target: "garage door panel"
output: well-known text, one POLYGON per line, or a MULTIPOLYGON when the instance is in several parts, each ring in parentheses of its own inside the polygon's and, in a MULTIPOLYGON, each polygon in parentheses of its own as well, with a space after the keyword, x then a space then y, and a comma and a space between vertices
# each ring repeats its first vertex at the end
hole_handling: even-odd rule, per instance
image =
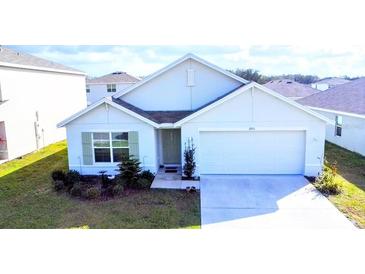
POLYGON ((257 131, 253 132, 247 131, 213 132, 200 132, 200 168, 201 174, 302 174, 304 167, 305 143, 305 131, 257 131))

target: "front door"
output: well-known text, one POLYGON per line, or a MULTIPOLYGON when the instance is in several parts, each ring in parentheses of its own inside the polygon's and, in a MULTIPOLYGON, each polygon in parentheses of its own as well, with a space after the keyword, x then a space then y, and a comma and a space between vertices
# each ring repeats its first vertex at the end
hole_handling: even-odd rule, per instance
POLYGON ((181 162, 181 130, 179 129, 164 129, 162 130, 161 131, 162 137, 163 159, 164 164, 180 164, 181 162))

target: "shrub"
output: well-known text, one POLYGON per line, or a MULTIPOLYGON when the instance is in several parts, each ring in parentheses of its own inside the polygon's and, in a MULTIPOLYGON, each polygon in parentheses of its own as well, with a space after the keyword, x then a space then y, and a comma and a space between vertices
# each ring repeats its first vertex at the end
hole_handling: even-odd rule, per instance
POLYGON ((185 142, 184 157, 184 161, 183 172, 186 177, 191 178, 192 178, 196 168, 195 157, 195 152, 196 148, 193 143, 193 139, 192 138, 190 139, 189 137, 187 145, 185 142))
POLYGON ((141 172, 140 162, 136 159, 131 156, 127 157, 123 157, 122 159, 122 163, 118 164, 120 175, 120 177, 126 181, 127 186, 131 186, 132 185, 137 181, 139 177, 139 173, 141 172))
POLYGON ((70 191, 71 196, 73 196, 77 197, 81 196, 81 187, 79 183, 75 184, 74 184, 70 191))
POLYGON ((152 181, 149 180, 144 178, 140 178, 132 185, 131 186, 132 188, 141 189, 146 189, 150 188, 152 181))
POLYGON ((120 175, 117 175, 116 177, 115 175, 114 184, 120 185, 124 186, 123 187, 127 185, 127 181, 124 177, 123 179, 120 175))
POLYGON ((153 173, 148 170, 146 171, 142 171, 139 176, 139 178, 146 179, 150 181, 151 182, 153 181, 155 176, 154 175, 153 173))
POLYGON ((337 172, 337 170, 336 163, 329 164, 326 160, 325 164, 321 174, 316 179, 314 184, 319 191, 325 194, 330 195, 336 195, 340 193, 341 191, 341 186, 337 183, 335 179, 337 172))
POLYGON ((60 180, 55 180, 54 183, 54 187, 56 191, 59 191, 63 189, 64 187, 64 182, 60 180))
POLYGON ((79 172, 75 170, 71 170, 67 172, 65 179, 65 185, 69 187, 70 188, 72 188, 73 185, 80 182, 80 179, 81 177, 79 172))
POLYGON ((65 181, 65 172, 61 170, 54 170, 51 174, 52 179, 55 181, 65 181))
POLYGON ((113 196, 117 196, 121 195, 124 190, 124 186, 120 184, 115 184, 117 185, 113 186, 112 190, 112 194, 113 196))
POLYGON ((105 175, 106 171, 99 171, 99 172, 101 175, 101 185, 103 189, 105 189, 109 187, 112 183, 112 179, 111 181, 106 174, 105 175))
POLYGON ((100 189, 96 187, 92 187, 87 189, 85 194, 87 199, 96 199, 100 197, 101 193, 100 189))

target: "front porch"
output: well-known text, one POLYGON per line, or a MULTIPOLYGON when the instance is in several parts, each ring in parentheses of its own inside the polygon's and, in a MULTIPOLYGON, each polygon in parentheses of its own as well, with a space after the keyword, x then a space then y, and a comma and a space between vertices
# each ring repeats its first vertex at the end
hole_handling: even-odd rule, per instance
POLYGON ((173 173, 169 171, 169 168, 164 167, 159 169, 152 183, 151 188, 170 189, 187 189, 187 187, 195 187, 195 189, 200 189, 200 182, 198 181, 181 180, 182 173, 181 170, 181 166, 177 166, 177 172, 173 172, 173 173))

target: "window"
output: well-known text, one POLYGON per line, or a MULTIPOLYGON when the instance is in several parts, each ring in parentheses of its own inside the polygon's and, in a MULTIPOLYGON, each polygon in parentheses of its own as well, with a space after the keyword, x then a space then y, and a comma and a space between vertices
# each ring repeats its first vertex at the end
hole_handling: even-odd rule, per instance
POLYGON ((120 162, 124 156, 129 156, 128 132, 111 132, 113 133, 105 132, 99 132, 97 133, 93 133, 93 145, 94 157, 95 163, 103 163, 120 162))
POLYGON ((116 92, 116 84, 107 84, 107 92, 116 92))
POLYGON ((88 85, 86 85, 86 93, 90 93, 90 86, 88 85))
POLYGON ((343 121, 342 116, 336 116, 335 127, 335 136, 342 136, 342 131, 343 121))

